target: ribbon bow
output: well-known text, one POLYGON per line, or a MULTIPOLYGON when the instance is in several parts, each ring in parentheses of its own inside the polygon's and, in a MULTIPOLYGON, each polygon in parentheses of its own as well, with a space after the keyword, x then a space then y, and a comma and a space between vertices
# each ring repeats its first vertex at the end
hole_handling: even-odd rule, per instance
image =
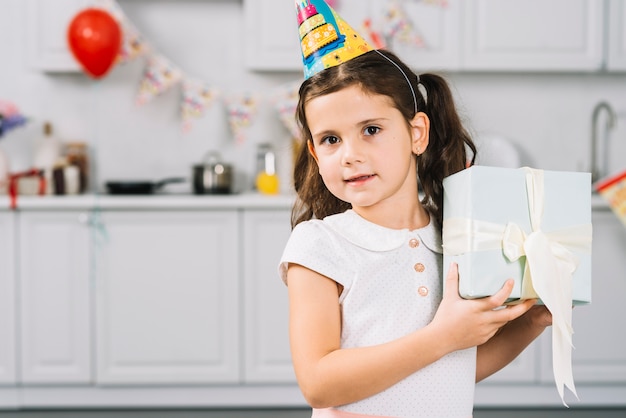
POLYGON ((457 218, 445 220, 443 231, 444 253, 451 255, 458 255, 468 252, 501 249, 506 257, 512 262, 526 256, 525 270, 522 279, 521 299, 540 298, 552 315, 553 371, 558 392, 564 404, 564 386, 568 387, 577 398, 573 377, 571 361, 572 337, 572 277, 578 265, 578 260, 572 251, 591 252, 592 224, 578 225, 547 233, 541 230, 544 205, 544 171, 524 167, 528 199, 530 222, 532 230, 528 235, 519 225, 512 223, 501 225, 489 222, 457 218))

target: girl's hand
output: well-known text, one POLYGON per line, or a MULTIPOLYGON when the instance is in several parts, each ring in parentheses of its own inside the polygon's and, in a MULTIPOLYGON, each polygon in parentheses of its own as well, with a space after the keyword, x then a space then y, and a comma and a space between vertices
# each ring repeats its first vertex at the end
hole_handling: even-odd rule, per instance
MULTIPOLYGON (((441 337, 441 342, 449 352, 481 345, 494 336, 502 326, 526 313, 535 304, 536 300, 527 300, 512 306, 502 306, 513 290, 514 281, 509 279, 497 293, 488 297, 472 300, 467 300, 460 297, 458 291, 458 266, 453 262, 446 279, 445 288, 442 301, 432 321, 429 326, 436 327, 441 337)), ((538 311, 527 318, 532 322, 543 323, 548 321, 544 312, 538 311)))

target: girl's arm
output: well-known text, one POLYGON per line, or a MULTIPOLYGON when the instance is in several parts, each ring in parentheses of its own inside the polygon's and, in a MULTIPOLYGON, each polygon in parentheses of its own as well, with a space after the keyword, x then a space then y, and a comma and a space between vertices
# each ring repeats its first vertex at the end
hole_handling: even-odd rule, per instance
POLYGON ((307 402, 314 408, 324 408, 358 401, 384 390, 450 352, 482 344, 489 340, 504 324, 518 317, 528 310, 533 303, 525 303, 499 310, 493 310, 504 302, 512 290, 513 282, 508 282, 496 295, 479 300, 463 300, 458 295, 458 272, 455 265, 450 269, 443 300, 432 322, 427 326, 396 340, 375 346, 346 349, 340 348, 341 320, 337 284, 332 280, 302 266, 291 264, 288 271, 288 286, 290 305, 290 340, 293 363, 299 385, 307 402))
POLYGON ((543 332, 546 327, 551 325, 552 319, 550 312, 543 305, 535 305, 528 312, 507 324, 491 339, 477 348, 477 358, 476 381, 478 382, 484 379, 503 368, 516 358, 523 350, 543 332))

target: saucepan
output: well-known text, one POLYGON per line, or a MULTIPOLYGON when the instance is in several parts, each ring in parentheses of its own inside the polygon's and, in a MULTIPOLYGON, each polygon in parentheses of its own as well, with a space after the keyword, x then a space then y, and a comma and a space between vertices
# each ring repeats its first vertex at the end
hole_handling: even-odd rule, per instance
POLYGON ((202 163, 193 166, 193 189, 196 194, 228 194, 232 192, 233 174, 233 169, 231 165, 223 162, 219 153, 215 151, 209 151, 205 155, 202 163))
POLYGON ((158 191, 168 184, 185 182, 188 179, 180 177, 173 177, 171 178, 167 178, 157 181, 137 181, 133 180, 129 181, 109 181, 105 183, 108 193, 116 195, 145 195, 152 194, 158 191))

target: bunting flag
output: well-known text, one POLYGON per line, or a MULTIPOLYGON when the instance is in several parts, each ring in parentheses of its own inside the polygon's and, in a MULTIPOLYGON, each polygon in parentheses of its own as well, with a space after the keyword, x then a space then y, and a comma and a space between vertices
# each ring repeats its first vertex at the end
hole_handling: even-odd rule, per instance
POLYGON ((142 105, 150 101, 156 96, 161 94, 180 81, 183 76, 182 71, 172 64, 168 59, 161 55, 151 55, 148 60, 143 79, 140 84, 139 91, 136 100, 137 105, 142 105))
POLYGON ((299 95, 299 83, 297 84, 290 84, 279 88, 277 93, 273 100, 274 106, 278 113, 280 120, 289 132, 292 138, 300 138, 300 128, 295 118, 299 95))
POLYGON ((392 39, 404 44, 412 45, 416 47, 424 47, 425 45, 422 37, 418 32, 409 18, 401 4, 397 1, 390 1, 386 13, 385 13, 383 34, 389 39, 392 39))
POLYGON ((188 133, 191 129, 193 120, 201 117, 217 98, 219 95, 219 91, 208 83, 200 80, 185 78, 182 82, 182 91, 183 97, 181 107, 181 114, 183 122, 183 131, 188 133))
POLYGON ((245 94, 241 95, 234 95, 227 98, 226 101, 228 112, 229 123, 236 142, 238 144, 245 142, 247 130, 252 126, 254 118, 257 112, 257 106, 258 100, 254 94, 245 94))

